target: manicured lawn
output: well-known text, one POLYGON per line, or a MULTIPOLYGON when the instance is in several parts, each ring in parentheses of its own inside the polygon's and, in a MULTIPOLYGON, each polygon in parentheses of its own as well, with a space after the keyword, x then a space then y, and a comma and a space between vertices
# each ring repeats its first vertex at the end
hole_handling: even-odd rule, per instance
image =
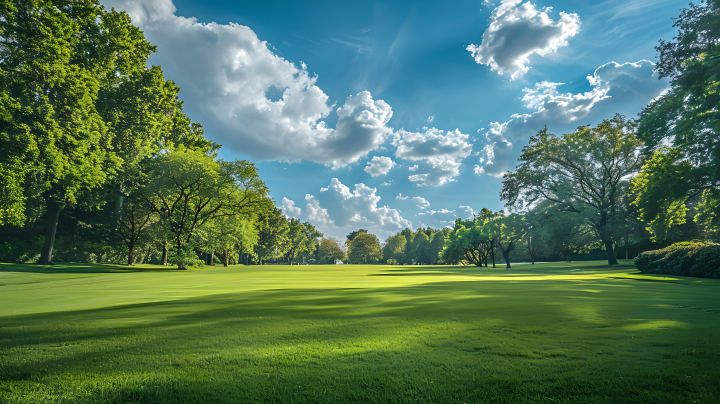
POLYGON ((442 266, 239 266, 180 271, 155 266, 123 267, 82 264, 57 265, 51 268, 27 265, 0 264, 0 403, 124 403, 309 402, 332 403, 361 402, 406 403, 549 402, 587 403, 594 402, 718 403, 720 399, 720 280, 639 275, 628 260, 614 269, 599 262, 516 265, 513 269, 442 266))

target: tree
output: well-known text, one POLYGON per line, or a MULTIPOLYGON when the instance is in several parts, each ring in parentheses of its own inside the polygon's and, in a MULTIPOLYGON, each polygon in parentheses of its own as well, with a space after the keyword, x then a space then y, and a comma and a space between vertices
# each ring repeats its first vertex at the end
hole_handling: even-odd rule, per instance
POLYGON ((118 234, 120 238, 125 244, 128 249, 127 265, 134 265, 134 252, 139 241, 148 234, 148 230, 150 226, 157 219, 155 214, 140 200, 136 199, 132 199, 131 201, 123 206, 121 219, 119 223, 118 234))
MULTIPOLYGON (((46 204, 47 226, 40 263, 51 264, 58 217, 65 206, 78 204, 83 195, 102 186, 113 174, 121 161, 107 148, 112 136, 96 107, 99 88, 115 83, 118 78, 144 68, 148 55, 154 50, 124 12, 104 11, 96 1, 77 2, 39 0, 19 2, 4 2, 0 7, 0 129, 0 188, 4 196, 0 200, 0 223, 21 224, 24 218, 24 200, 40 196, 46 204)), ((96 206, 95 201, 85 200, 89 206, 96 206)))
POLYGON ((385 262, 391 265, 401 263, 403 259, 404 250, 407 243, 405 236, 401 234, 397 234, 399 235, 392 236, 388 238, 384 247, 383 246, 382 255, 385 262))
POLYGON ((429 259, 428 264, 434 265, 438 263, 439 255, 443 249, 445 244, 445 234, 441 231, 436 231, 433 235, 426 252, 426 255, 429 259))
POLYGON ((285 254, 289 246, 289 241, 288 234, 290 230, 288 221, 282 214, 281 210, 273 206, 259 215, 259 228, 258 241, 255 247, 255 253, 259 260, 260 265, 269 258, 274 257, 279 257, 285 254))
POLYGON ((356 231, 353 231, 349 234, 347 236, 347 241, 348 243, 353 241, 355 237, 356 237, 361 234, 367 234, 368 230, 364 229, 360 229, 356 231))
POLYGON ((649 105, 640 115, 638 136, 647 143, 648 161, 641 174, 633 184, 637 194, 636 204, 642 219, 650 224, 649 229, 655 240, 665 240, 669 227, 684 223, 687 202, 700 194, 703 199, 702 206, 711 207, 720 206, 720 123, 720 30, 720 4, 715 0, 706 0, 697 5, 693 4, 683 10, 673 26, 678 28, 678 34, 673 41, 661 41, 657 48, 659 61, 656 66, 660 78, 668 76, 671 80, 671 89, 649 105))
MULTIPOLYGON (((176 150, 159 156, 154 160, 146 183, 138 190, 147 205, 162 221, 168 233, 174 249, 179 250, 186 244, 192 245, 203 226, 209 226, 214 219, 239 215, 250 215, 256 210, 268 207, 267 190, 252 164, 242 161, 229 162, 217 161, 207 155, 181 147, 176 150)), ((231 233, 233 229, 221 233, 231 233)))
POLYGON ((418 230, 418 232, 415 236, 413 243, 413 248, 415 260, 418 264, 425 264, 429 263, 430 259, 427 254, 430 245, 430 241, 428 237, 424 231, 418 230))
POLYGON ((376 236, 366 233, 361 233, 355 236, 349 246, 348 259, 350 262, 355 263, 365 264, 379 262, 382 258, 382 253, 380 247, 379 241, 376 236))
POLYGON ((343 251, 335 240, 323 238, 320 243, 319 248, 319 263, 324 264, 334 264, 336 260, 346 260, 346 255, 344 251, 343 251))
POLYGON ((590 223, 606 250, 609 266, 618 264, 613 252, 613 225, 619 222, 620 204, 629 188, 628 178, 639 171, 641 164, 640 149, 643 143, 635 136, 633 124, 625 121, 624 117, 617 115, 613 119, 604 121, 596 127, 582 126, 572 133, 560 137, 547 133, 547 127, 531 138, 529 144, 524 147, 520 159, 521 163, 515 172, 504 174, 501 198, 507 201, 506 206, 524 207, 543 198, 561 205, 563 210, 577 214, 580 219, 590 223))
POLYGON ((511 268, 510 259, 510 255, 515 246, 526 235, 526 224, 523 217, 517 214, 512 214, 507 216, 503 215, 496 219, 488 222, 486 226, 491 239, 495 242, 502 252, 506 264, 506 268, 511 268))

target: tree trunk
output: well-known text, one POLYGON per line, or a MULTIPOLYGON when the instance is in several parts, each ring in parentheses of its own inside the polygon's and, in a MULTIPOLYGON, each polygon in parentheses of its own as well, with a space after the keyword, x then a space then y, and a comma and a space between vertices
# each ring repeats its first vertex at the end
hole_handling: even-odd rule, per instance
POLYGON ((130 246, 129 247, 128 258, 127 265, 131 266, 134 262, 134 257, 133 252, 134 248, 134 244, 130 246))
POLYGON ((491 255, 493 266, 493 268, 496 268, 495 260, 494 249, 494 240, 492 240, 491 243, 491 255))
POLYGON ((228 254, 228 250, 226 249, 224 250, 223 251, 223 266, 226 267, 228 266, 228 258, 229 260, 228 254))
POLYGON ((162 250, 161 261, 161 265, 165 266, 166 265, 167 265, 168 258, 167 255, 167 247, 164 245, 163 244, 162 250))
POLYGON ((39 263, 43 265, 52 265, 52 257, 54 244, 59 216, 63 208, 59 203, 49 198, 46 200, 47 210, 47 215, 48 221, 44 243, 39 263))
POLYGON ((501 247, 502 252, 503 256, 506 262, 506 268, 511 268, 509 257, 509 247, 507 251, 501 247))
POLYGON ((604 244, 606 248, 607 257, 608 259, 608 265, 618 265, 618 261, 615 257, 612 240, 609 237, 604 240, 604 244))
POLYGON ((214 250, 211 254, 210 259, 210 265, 213 266, 214 266, 214 254, 215 256, 214 250))
POLYGON ((625 259, 627 260, 629 259, 628 244, 628 238, 626 235, 625 240, 625 259))

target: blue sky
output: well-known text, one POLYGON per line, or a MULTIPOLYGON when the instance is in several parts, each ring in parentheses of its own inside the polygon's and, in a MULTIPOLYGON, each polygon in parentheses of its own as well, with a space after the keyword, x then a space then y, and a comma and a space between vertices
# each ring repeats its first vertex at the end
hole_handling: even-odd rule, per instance
POLYGON ((179 84, 187 115, 206 126, 206 137, 223 145, 222 158, 254 161, 284 214, 310 221, 328 236, 342 237, 357 228, 368 228, 383 239, 406 227, 443 227, 484 207, 495 210, 504 208, 499 196, 502 173, 514 168, 523 144, 546 125, 553 134, 568 133, 580 125, 595 124, 618 113, 633 117, 653 98, 669 87, 652 72, 657 41, 674 37, 673 20, 687 1, 540 1, 370 2, 312 2, 156 0, 102 0, 103 5, 124 9, 158 49, 149 63, 162 66, 166 77, 179 84))

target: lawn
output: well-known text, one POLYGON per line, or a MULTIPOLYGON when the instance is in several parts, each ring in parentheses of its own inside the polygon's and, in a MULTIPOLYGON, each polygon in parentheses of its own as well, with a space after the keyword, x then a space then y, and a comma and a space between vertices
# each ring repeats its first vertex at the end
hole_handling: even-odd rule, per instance
POLYGON ((153 266, 124 267, 84 264, 57 265, 53 267, 0 264, 0 403, 196 403, 297 402, 468 403, 491 402, 613 403, 628 402, 685 403, 719 403, 720 393, 720 280, 640 275, 629 260, 612 269, 597 261, 576 263, 517 264, 512 269, 447 266, 255 266, 209 267, 188 272, 153 266))

